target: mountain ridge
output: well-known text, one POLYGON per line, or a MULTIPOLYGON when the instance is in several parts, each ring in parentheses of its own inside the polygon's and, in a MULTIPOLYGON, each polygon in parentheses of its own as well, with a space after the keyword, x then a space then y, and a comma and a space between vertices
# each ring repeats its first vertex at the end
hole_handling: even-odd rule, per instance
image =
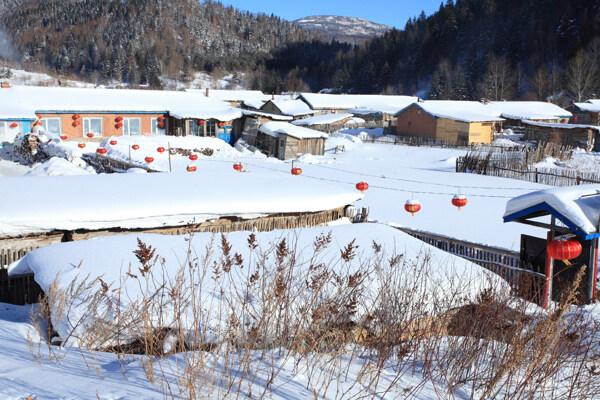
POLYGON ((342 42, 355 43, 361 43, 371 38, 383 35, 393 28, 386 25, 375 23, 362 18, 356 17, 329 15, 312 15, 292 21, 295 24, 311 32, 315 32, 328 39, 334 39, 342 42))

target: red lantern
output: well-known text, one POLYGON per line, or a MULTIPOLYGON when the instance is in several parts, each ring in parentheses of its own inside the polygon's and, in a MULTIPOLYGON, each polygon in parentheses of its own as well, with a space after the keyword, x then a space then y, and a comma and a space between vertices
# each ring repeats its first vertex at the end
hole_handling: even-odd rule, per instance
POLYGON ((356 189, 359 190, 364 194, 364 191, 368 189, 369 187, 368 183, 362 181, 356 184, 356 189))
POLYGON ((455 195, 452 200, 452 204, 458 208, 458 210, 460 210, 467 204, 467 200, 466 196, 460 195, 455 195))
POLYGON ((72 119, 75 120, 81 119, 79 118, 82 117, 78 114, 74 114, 76 115, 73 115, 72 119))
POLYGON ((94 133, 88 133, 85 135, 89 138, 93 138, 94 137, 94 133))
POLYGON ((421 206, 418 200, 408 200, 405 205, 405 209, 406 211, 411 213, 412 216, 421 209, 421 206))
POLYGON ((195 172, 197 169, 196 165, 191 164, 187 166, 187 171, 190 172, 195 172))
POLYGON ((190 160, 192 161, 196 161, 198 159, 198 155, 194 154, 191 154, 189 157, 190 160))
POLYGON ((123 127, 123 123, 121 122, 119 122, 115 125, 117 129, 121 128, 123 127))
POLYGON ((75 127, 79 126, 81 123, 81 121, 77 120, 75 121, 74 121, 72 125, 75 127))
POLYGON ((292 167, 291 174, 297 176, 301 174, 302 173, 302 169, 297 167, 293 168, 292 167))
POLYGON ((119 116, 115 118, 116 123, 117 122, 121 122, 123 121, 123 117, 119 116))
POLYGON ((85 143, 80 143, 79 142, 78 147, 82 149, 85 148, 86 144, 85 146, 85 143))
POLYGON ((225 122, 220 122, 219 121, 218 126, 221 127, 225 126, 225 122))
POLYGON ((105 148, 100 147, 98 148, 97 148, 96 152, 99 154, 105 154, 107 153, 107 149, 105 148))
POLYGON ((139 145, 135 144, 133 146, 132 144, 132 149, 134 150, 138 150, 140 148, 139 145))
POLYGON ((19 124, 15 122, 11 124, 10 127, 12 128, 16 128, 20 125, 19 124))
POLYGON ((165 123, 161 122, 156 125, 160 128, 164 128, 165 127, 165 123))
POLYGON ((198 125, 200 125, 200 126, 205 124, 205 120, 198 120, 198 125))
POLYGON ((157 152, 161 153, 165 152, 165 148, 163 147, 158 147, 157 150, 157 152))
POLYGON ((147 163, 152 163, 154 160, 154 158, 152 157, 146 157, 145 160, 147 163))
POLYGON ((164 116, 160 116, 157 118, 159 122, 160 120, 161 122, 165 120, 165 117, 164 116))
POLYGON ((117 145, 117 141, 115 140, 111 140, 110 143, 112 145, 117 145))
POLYGON ((235 163, 233 167, 235 171, 241 172, 243 168, 243 165, 240 163, 235 163))
POLYGON ((67 139, 67 135, 60 135, 60 139, 65 140, 67 139))
POLYGON ((547 248, 548 253, 552 258, 556 259, 561 260, 567 265, 572 265, 568 260, 576 258, 580 255, 582 251, 582 247, 581 243, 576 240, 572 239, 561 239, 551 241, 547 248))

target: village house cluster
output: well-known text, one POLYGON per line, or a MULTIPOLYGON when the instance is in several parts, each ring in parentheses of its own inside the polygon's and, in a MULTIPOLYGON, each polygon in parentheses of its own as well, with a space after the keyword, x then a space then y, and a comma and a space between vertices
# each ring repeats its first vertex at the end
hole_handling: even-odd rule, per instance
POLYGON ((249 145, 280 159, 294 158, 299 154, 323 154, 328 134, 343 128, 382 128, 384 134, 458 144, 489 143, 508 128, 523 134, 525 140, 548 142, 598 150, 600 100, 589 100, 583 103, 575 103, 566 109, 547 102, 519 101, 486 102, 437 100, 423 100, 413 96, 359 95, 302 93, 298 94, 270 95, 251 90, 211 90, 164 91, 12 86, 5 81, 0 90, 0 142, 11 141, 16 137, 41 130, 73 140, 91 140, 113 136, 158 135, 215 137, 233 145, 242 136, 249 145))

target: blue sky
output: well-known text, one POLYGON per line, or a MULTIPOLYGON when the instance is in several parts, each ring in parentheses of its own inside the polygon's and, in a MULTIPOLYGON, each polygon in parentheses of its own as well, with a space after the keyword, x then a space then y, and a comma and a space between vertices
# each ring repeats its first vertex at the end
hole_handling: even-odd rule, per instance
POLYGON ((222 4, 234 6, 239 9, 257 13, 262 12, 268 14, 274 14, 286 20, 293 20, 312 15, 338 15, 363 18, 378 23, 396 27, 402 30, 408 18, 418 16, 423 10, 428 16, 436 11, 441 4, 441 0, 350 0, 343 1, 339 0, 221 0, 222 4))

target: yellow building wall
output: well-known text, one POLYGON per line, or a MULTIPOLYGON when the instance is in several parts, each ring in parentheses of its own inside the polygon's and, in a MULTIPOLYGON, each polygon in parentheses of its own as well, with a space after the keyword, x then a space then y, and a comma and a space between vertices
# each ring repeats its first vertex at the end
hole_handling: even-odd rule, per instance
POLYGON ((474 123, 471 123, 469 129, 469 143, 491 143, 493 140, 493 123, 487 122, 478 122, 474 123))
POLYGON ((458 127, 459 123, 453 120, 445 118, 438 118, 436 125, 436 141, 444 141, 454 143, 456 143, 458 139, 458 127))
POLYGON ((474 122, 470 123, 466 122, 461 122, 445 118, 438 118, 436 125, 436 141, 444 141, 454 143, 460 142, 465 144, 474 143, 490 143, 493 139, 493 124, 489 122, 474 122))

